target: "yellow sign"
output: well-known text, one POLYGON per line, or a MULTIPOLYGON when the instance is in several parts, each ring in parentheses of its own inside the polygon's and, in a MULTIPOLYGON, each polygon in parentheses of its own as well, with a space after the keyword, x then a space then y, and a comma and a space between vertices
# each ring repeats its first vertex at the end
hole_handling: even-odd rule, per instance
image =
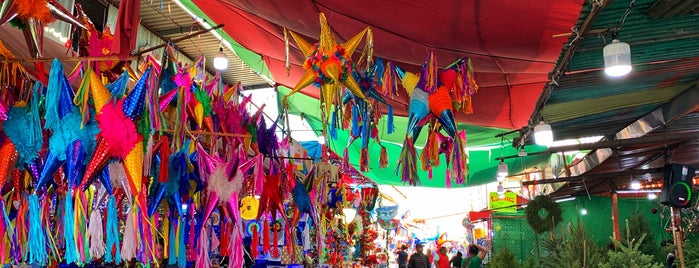
POLYGON ((504 193, 504 195, 502 198, 495 192, 490 192, 489 197, 489 209, 493 211, 502 212, 512 213, 516 213, 517 209, 516 207, 517 201, 517 194, 514 192, 508 192, 510 191, 504 193))

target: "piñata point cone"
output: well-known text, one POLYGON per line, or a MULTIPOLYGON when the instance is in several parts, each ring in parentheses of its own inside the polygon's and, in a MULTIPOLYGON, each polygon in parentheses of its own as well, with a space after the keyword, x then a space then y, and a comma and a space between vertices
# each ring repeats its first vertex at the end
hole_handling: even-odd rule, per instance
POLYGON ((49 152, 45 162, 39 178, 35 187, 35 190, 40 190, 48 181, 50 177, 51 179, 62 164, 66 161, 62 160, 59 160, 57 155, 53 153, 49 152))
POLYGON ((131 189, 133 194, 136 195, 140 193, 142 185, 143 165, 143 141, 139 141, 135 146, 128 154, 124 160, 123 165, 127 175, 131 189))
POLYGON ((91 93, 95 106, 96 111, 99 113, 104 105, 108 102, 111 95, 110 93, 97 75, 95 71, 90 71, 90 85, 91 93))
POLYGON ((81 180, 80 176, 84 168, 83 162, 84 162, 85 153, 82 144, 80 140, 76 140, 68 147, 67 151, 67 170, 68 184, 71 189, 81 184, 81 180))
POLYGON ((85 172, 80 187, 83 188, 87 182, 89 182, 91 177, 97 176, 100 171, 105 168, 109 160, 112 156, 109 149, 110 146, 108 142, 100 136, 98 136, 97 146, 96 144, 95 150, 90 161, 85 169, 85 172))
POLYGON ((142 115, 144 110, 147 90, 146 87, 146 82, 148 78, 151 71, 152 67, 148 67, 143 73, 132 90, 126 98, 125 98, 123 106, 123 111, 126 116, 134 120, 142 115))
POLYGON ((15 145, 9 140, 11 139, 6 138, 3 144, 0 148, 0 185, 4 185, 5 181, 11 170, 14 166, 18 158, 18 154, 16 150, 15 145))

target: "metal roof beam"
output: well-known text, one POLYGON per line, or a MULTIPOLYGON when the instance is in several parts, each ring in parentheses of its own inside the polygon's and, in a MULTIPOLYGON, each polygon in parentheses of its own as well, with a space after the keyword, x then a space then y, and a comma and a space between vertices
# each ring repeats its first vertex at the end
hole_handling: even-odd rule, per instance
POLYGON ((159 31, 158 34, 162 36, 169 36, 181 34, 187 34, 191 32, 192 28, 190 27, 179 27, 177 28, 172 28, 159 31))

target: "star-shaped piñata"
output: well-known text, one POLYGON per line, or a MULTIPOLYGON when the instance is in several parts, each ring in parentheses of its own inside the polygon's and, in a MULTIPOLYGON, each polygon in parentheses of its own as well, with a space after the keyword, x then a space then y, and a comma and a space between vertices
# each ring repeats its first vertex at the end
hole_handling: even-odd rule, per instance
POLYGON ((297 34, 290 31, 289 32, 306 58, 303 66, 306 70, 306 72, 297 84, 285 98, 297 92, 311 84, 318 86, 322 90, 321 100, 321 104, 324 108, 325 114, 322 119, 327 122, 327 118, 331 111, 332 104, 339 104, 340 92, 342 84, 356 96, 362 99, 366 99, 356 80, 351 76, 352 68, 351 57, 361 40, 369 29, 369 26, 343 44, 338 44, 334 38, 329 26, 323 13, 319 13, 321 28, 319 42, 312 45, 297 34))

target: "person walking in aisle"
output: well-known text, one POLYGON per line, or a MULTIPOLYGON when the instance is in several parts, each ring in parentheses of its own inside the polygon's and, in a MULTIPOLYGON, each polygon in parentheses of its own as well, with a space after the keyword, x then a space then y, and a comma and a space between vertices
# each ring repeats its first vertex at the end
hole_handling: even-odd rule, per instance
POLYGON ((423 253, 424 245, 420 244, 415 245, 416 252, 411 255, 408 264, 408 268, 430 268, 430 264, 428 256, 427 256, 423 253))
POLYGON ((399 268, 407 268, 408 266, 408 254, 405 249, 409 248, 405 245, 402 245, 400 250, 399 250, 395 253, 399 256, 397 256, 397 261, 399 268))

